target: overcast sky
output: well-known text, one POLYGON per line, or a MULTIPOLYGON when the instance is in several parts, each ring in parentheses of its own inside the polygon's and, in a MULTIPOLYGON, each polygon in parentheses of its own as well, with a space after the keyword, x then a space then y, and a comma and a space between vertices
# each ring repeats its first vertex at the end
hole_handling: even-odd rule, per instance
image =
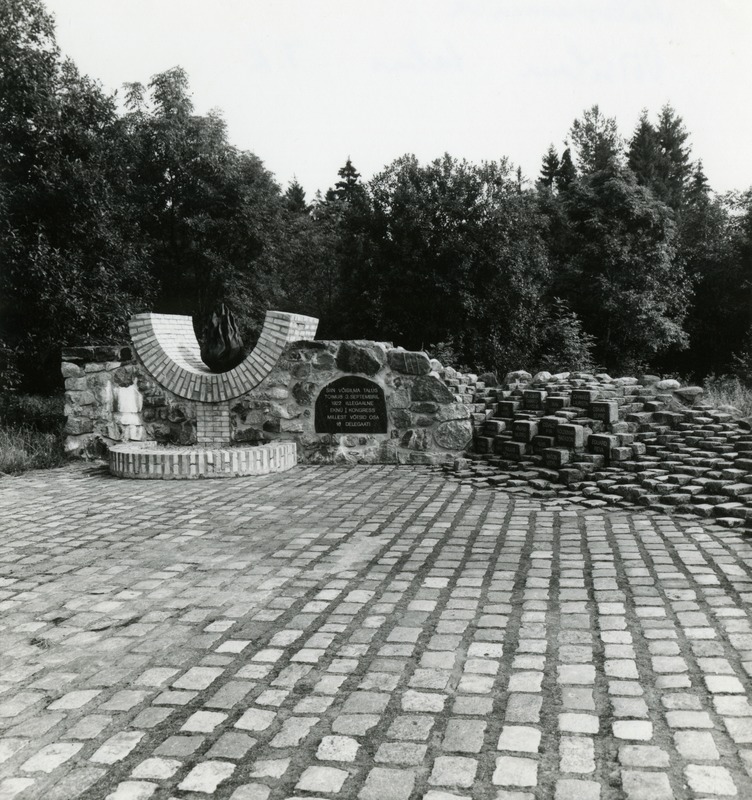
POLYGON ((210 0, 45 0, 57 21, 58 43, 83 71, 112 91, 131 81, 147 82, 152 75, 180 64, 188 72, 197 113, 218 107, 224 114, 232 143, 259 156, 283 186, 296 175, 310 195, 331 186, 348 155, 366 180, 400 155, 410 152, 426 162, 446 152, 475 162, 508 156, 529 178, 536 178, 543 153, 552 142, 560 149, 574 118, 596 102, 607 115, 617 117, 623 134, 629 137, 643 107, 655 118, 662 105, 669 101, 683 118, 691 136, 693 158, 701 158, 712 187, 718 191, 750 188, 752 177, 752 0, 210 0))

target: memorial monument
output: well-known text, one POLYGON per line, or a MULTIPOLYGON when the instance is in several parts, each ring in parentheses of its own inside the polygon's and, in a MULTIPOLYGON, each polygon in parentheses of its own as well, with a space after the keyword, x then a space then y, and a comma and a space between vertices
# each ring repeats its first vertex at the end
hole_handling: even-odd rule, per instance
MULTIPOLYGON (((317 319, 269 310, 256 347, 233 368, 215 373, 204 362, 190 317, 159 314, 139 314, 130 319, 131 346, 114 348, 70 348, 65 350, 63 369, 69 398, 66 449, 73 455, 95 454, 105 449, 114 475, 151 478, 222 477, 284 470, 297 463, 448 463, 472 442, 473 420, 482 410, 472 404, 473 393, 483 385, 475 375, 463 375, 430 359, 425 353, 409 351, 386 342, 314 340, 317 319), (116 407, 115 398, 121 396, 129 411, 116 407), (128 385, 114 384, 121 371, 128 385)), ((225 344, 238 340, 231 316, 218 312, 213 323, 218 335, 214 366, 228 366, 225 344)))

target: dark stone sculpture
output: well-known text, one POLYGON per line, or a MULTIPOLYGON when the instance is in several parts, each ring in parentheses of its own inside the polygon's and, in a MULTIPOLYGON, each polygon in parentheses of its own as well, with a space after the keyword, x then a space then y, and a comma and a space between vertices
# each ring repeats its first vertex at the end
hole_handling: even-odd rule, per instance
POLYGON ((232 313, 225 305, 221 304, 219 310, 214 312, 210 321, 206 326, 200 352, 201 358, 208 368, 213 372, 220 373, 229 371, 239 364, 244 358, 244 350, 243 343, 232 313))

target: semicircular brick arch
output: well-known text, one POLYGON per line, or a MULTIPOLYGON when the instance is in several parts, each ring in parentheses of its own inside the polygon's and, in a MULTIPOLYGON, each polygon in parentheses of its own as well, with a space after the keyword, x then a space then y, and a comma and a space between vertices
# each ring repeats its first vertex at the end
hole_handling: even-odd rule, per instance
POLYGON ((148 313, 134 315, 129 322, 129 329, 135 351, 152 377, 166 389, 178 396, 190 400, 213 403, 229 400, 248 392, 264 380, 275 366, 284 348, 289 342, 314 339, 318 323, 317 318, 277 311, 267 311, 262 331, 252 352, 235 369, 222 373, 214 373, 201 361, 199 344, 196 339, 191 316, 148 313))

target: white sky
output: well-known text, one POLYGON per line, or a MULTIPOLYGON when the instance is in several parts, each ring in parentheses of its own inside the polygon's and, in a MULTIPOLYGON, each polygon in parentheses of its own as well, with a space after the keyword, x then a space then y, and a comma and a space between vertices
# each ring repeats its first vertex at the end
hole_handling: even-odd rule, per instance
POLYGON ((664 102, 672 103, 690 131, 694 158, 700 158, 714 190, 747 189, 752 185, 752 8, 751 0, 211 0, 45 0, 57 20, 58 43, 79 69, 113 90, 132 80, 147 83, 152 75, 180 64, 188 72, 197 113, 218 107, 224 114, 232 143, 259 156, 283 186, 296 175, 310 196, 333 185, 348 155, 366 180, 400 155, 411 152, 424 162, 448 153, 476 162, 508 156, 531 179, 537 176, 542 155, 552 141, 559 149, 574 118, 594 103, 619 122, 622 134, 629 137, 644 106, 654 119, 664 102))

